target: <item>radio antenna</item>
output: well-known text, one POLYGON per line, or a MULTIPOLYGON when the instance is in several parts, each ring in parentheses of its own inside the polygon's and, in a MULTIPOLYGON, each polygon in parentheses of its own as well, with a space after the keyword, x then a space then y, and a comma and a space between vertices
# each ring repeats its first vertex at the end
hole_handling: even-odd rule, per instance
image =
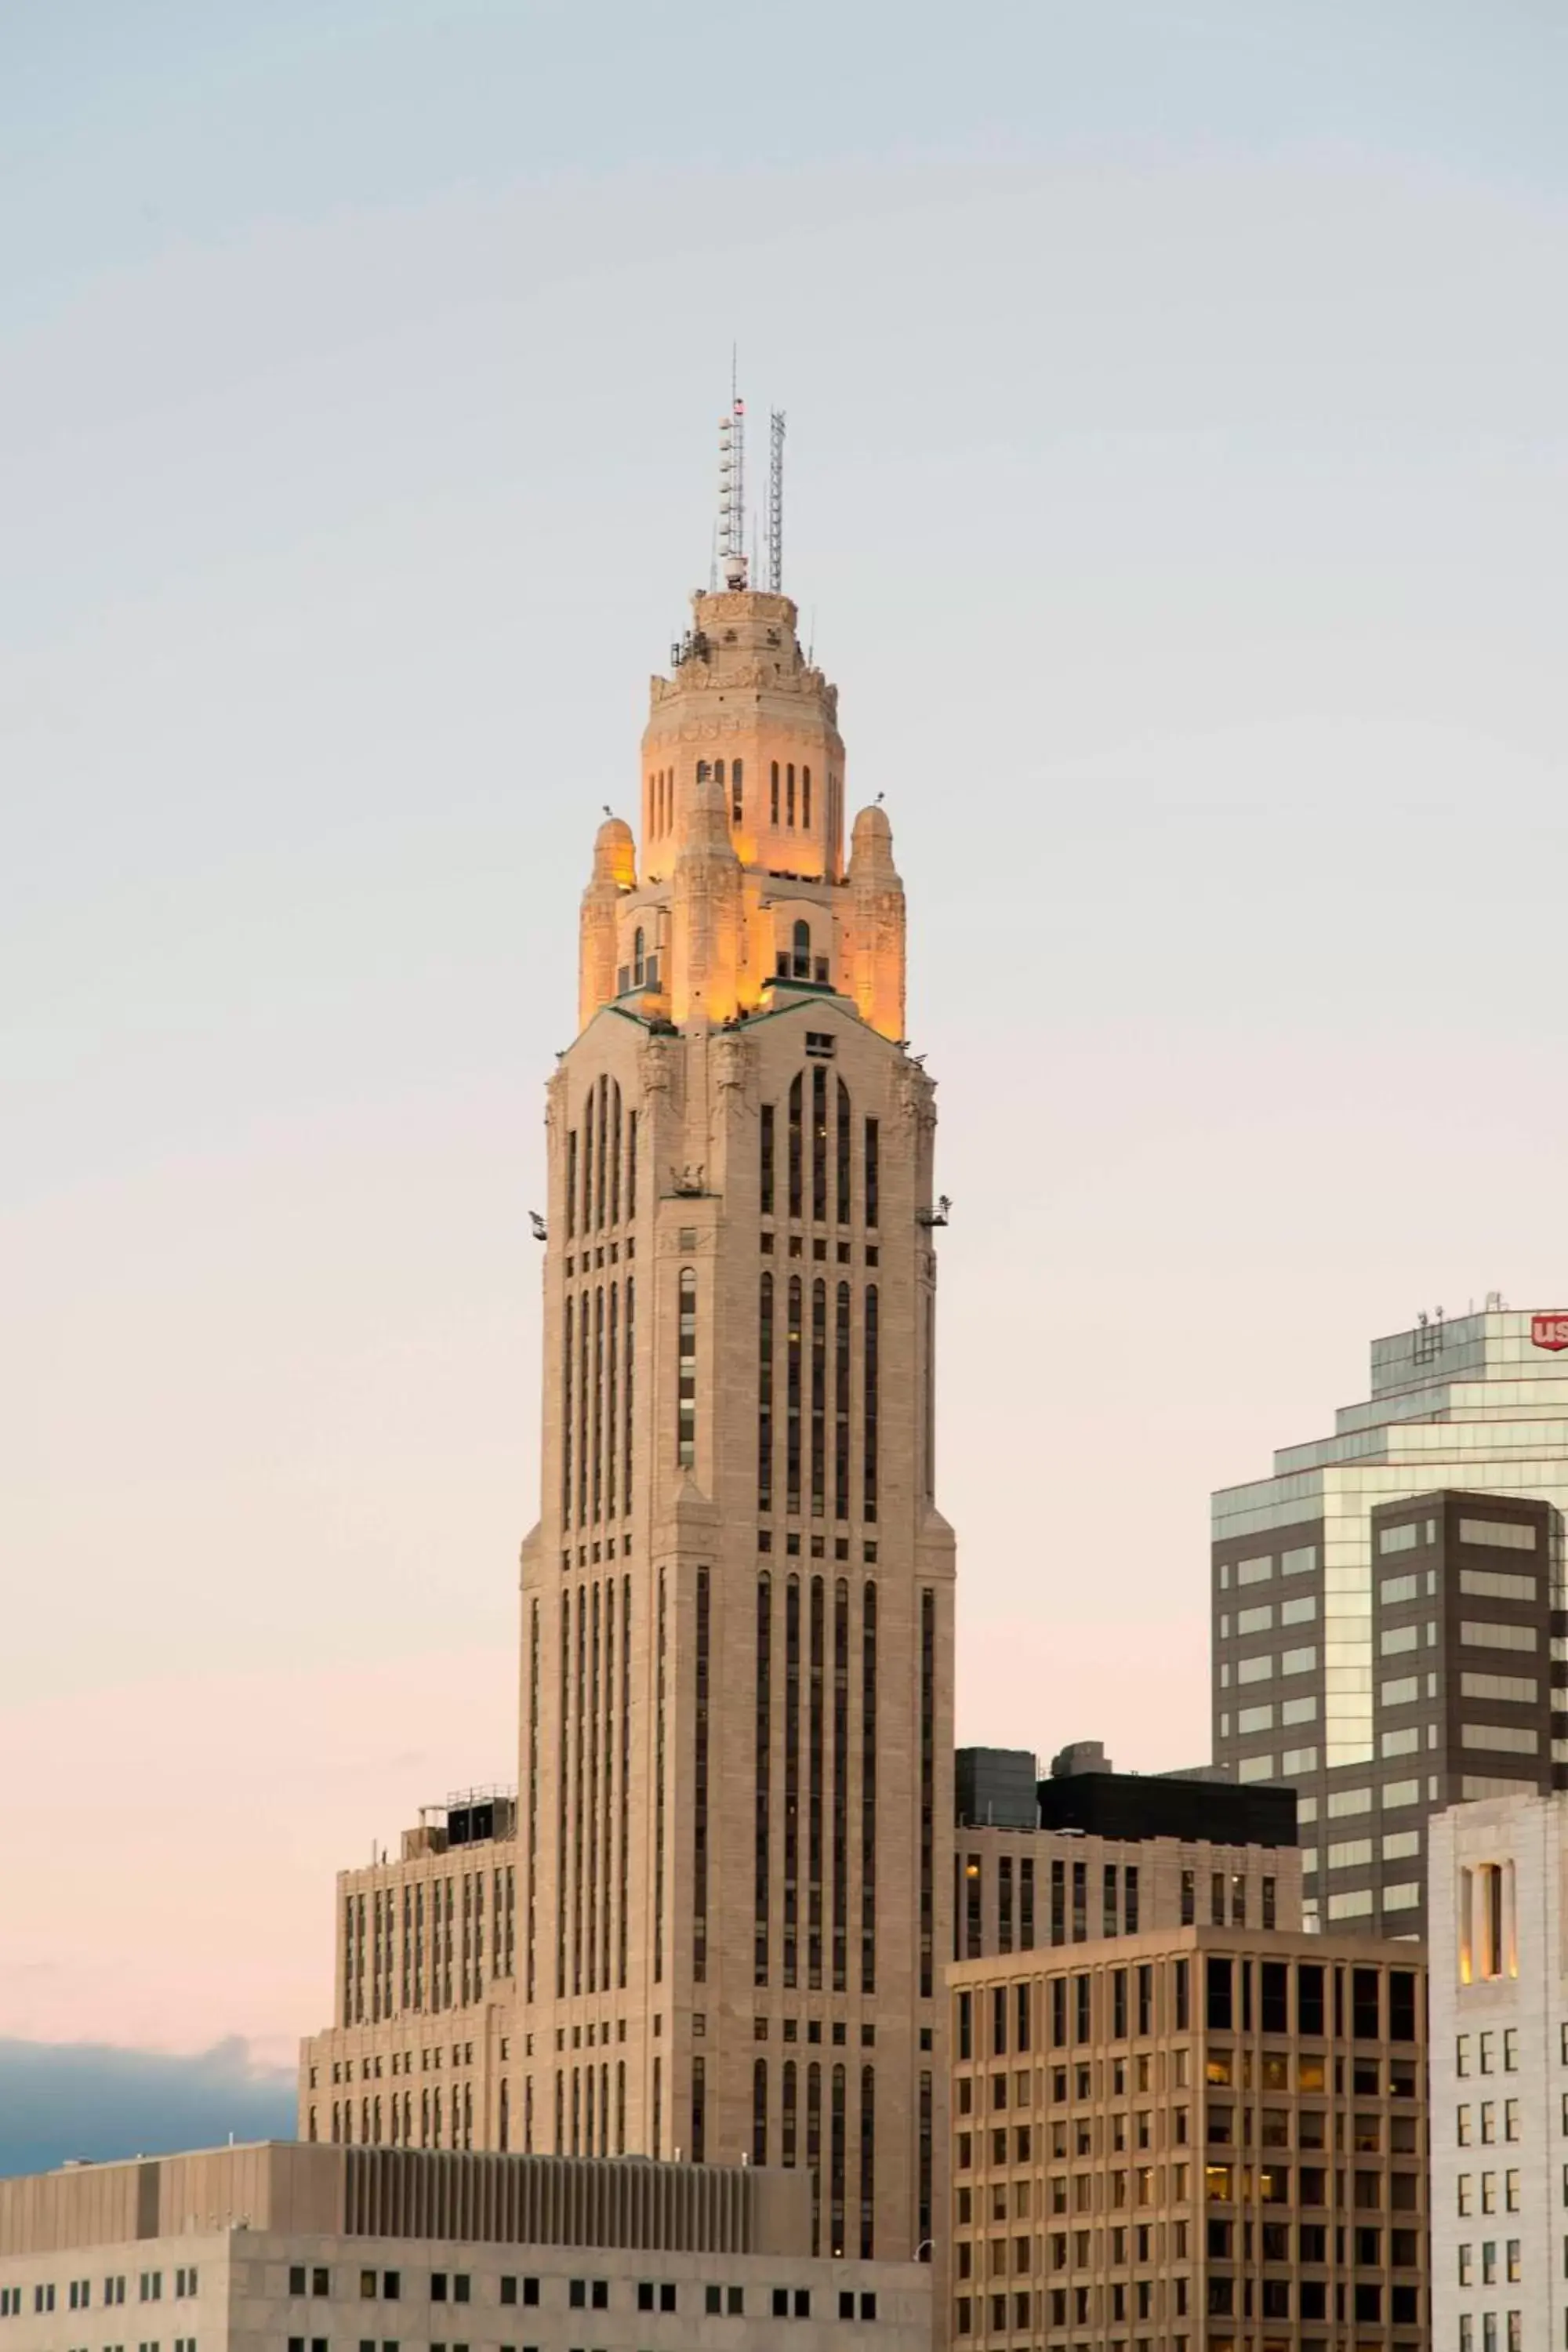
POLYGON ((749 580, 745 543, 744 442, 744 404, 735 388, 734 358, 732 352, 731 410, 720 424, 719 561, 725 587, 735 591, 746 588, 749 580))
POLYGON ((783 558, 783 477, 785 413, 774 409, 770 415, 770 458, 766 522, 767 539, 767 563, 766 586, 774 593, 782 593, 783 558))

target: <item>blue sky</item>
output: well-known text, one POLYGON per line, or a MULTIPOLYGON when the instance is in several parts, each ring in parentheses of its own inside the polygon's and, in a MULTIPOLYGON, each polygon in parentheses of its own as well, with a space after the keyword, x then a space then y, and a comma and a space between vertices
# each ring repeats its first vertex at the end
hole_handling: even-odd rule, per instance
POLYGON ((452 1785, 510 1776, 515 1550, 533 1507, 541 1084, 573 1021, 575 906, 600 803, 633 805, 645 689, 708 566, 716 421, 737 342, 743 390, 790 412, 786 578, 840 694, 853 802, 885 792, 910 899, 913 1038, 942 1086, 942 1501, 962 1539, 961 1734, 1040 1747, 1100 1735, 1124 1763, 1189 1761, 1205 1742, 1206 1499, 1361 1391, 1369 1337, 1500 1286, 1518 1304, 1561 1304, 1563 725, 1565 24, 1547 5, 1134 4, 733 9, 712 20, 593 5, 58 5, 0 26, 0 1087, 13 1117, 0 1173, 8 1670, 0 1697, 0 1828, 23 1900, 0 1921, 0 2033, 195 2054, 237 2034, 271 2064, 330 2002, 331 1875, 452 1785))

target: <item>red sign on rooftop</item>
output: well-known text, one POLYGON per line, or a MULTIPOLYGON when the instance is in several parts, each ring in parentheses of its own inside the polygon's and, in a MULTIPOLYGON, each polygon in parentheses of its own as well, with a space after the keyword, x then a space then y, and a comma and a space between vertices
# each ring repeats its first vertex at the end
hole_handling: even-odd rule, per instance
POLYGON ((1532 1315, 1531 1328, 1531 1344, 1535 1347, 1555 1352, 1568 1349, 1568 1311, 1552 1310, 1532 1315))

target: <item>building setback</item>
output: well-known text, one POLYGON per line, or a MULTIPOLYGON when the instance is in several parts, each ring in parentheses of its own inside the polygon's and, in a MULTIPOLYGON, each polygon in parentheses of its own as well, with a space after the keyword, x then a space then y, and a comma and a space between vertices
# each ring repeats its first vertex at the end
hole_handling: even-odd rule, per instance
POLYGON ((1568 1947, 1564 1939, 1563 1880, 1568 1856, 1568 1798, 1527 1795, 1466 1803, 1432 1821, 1428 1897, 1431 1928, 1433 2339, 1449 2352, 1518 2352, 1568 2341, 1568 1947))
POLYGON ((1037 1780, 1034 1757, 1026 1751, 966 1748, 954 1759, 959 1814, 953 1858, 952 1960, 1022 1953, 1192 1925, 1296 1930, 1302 1926, 1300 1856, 1295 1846, 1295 1792, 1284 1787, 1240 1788, 1218 1780, 1074 1769, 1037 1780))
POLYGON ((321 2352, 354 2344, 384 2352, 554 2352, 579 2342, 610 2352, 759 2352, 784 2340, 802 2352, 861 2344, 867 2352, 929 2352, 931 2273, 915 2264, 834 2263, 809 2256, 810 2197, 804 2177, 735 2168, 263 2143, 144 2161, 88 2166, 0 2182, 0 2341, 9 2352, 55 2352, 65 2343, 179 2352, 321 2352))
POLYGON ((1563 1318, 1489 1307, 1479 1314, 1421 1325, 1373 1344, 1371 1400, 1340 1411, 1333 1437, 1279 1452, 1273 1477, 1215 1494, 1213 1506, 1213 1754, 1246 1784, 1283 1781, 1298 1788, 1308 1914, 1327 1925, 1414 1937, 1425 1933, 1426 1821, 1447 1804, 1568 1783, 1568 1616, 1563 1610, 1563 1512, 1568 1502, 1568 1355, 1563 1318))
POLYGON ((1041 2344, 1055 2351, 1330 2352, 1331 2344, 1422 2352, 1426 2337, 1424 1971, 1417 1950, 1369 1939, 1192 1927, 1090 1946, 1069 1955, 967 1962, 950 1970, 953 2059, 952 2244, 947 2280, 952 2342, 963 2349, 1041 2344))

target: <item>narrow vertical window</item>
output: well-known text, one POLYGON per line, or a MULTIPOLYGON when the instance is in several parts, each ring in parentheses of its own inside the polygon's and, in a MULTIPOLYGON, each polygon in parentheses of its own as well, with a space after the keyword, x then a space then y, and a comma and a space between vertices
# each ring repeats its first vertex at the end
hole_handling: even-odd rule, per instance
POLYGON ((845 1281, 837 1286, 834 1354, 835 1375, 834 1389, 835 1436, 834 1444, 834 1516, 837 1521, 847 1521, 850 1512, 851 1446, 850 1435, 850 1286, 845 1281))
POLYGON ((760 1126, 760 1213, 770 1218, 774 1213, 774 1195, 775 1108, 772 1103, 762 1105, 760 1126))
POLYGON ((921 1838, 920 1864, 920 1975, 921 1998, 931 1998, 934 1947, 934 1879, 936 1671, 935 1613, 934 1591, 925 1587, 921 1593, 921 1838))
POLYGON ((613 1282, 609 1286, 606 1357, 605 1460, 605 1517, 612 1519, 617 1516, 616 1497, 619 1417, 618 1407, 619 1345, 619 1285, 613 1282))
POLYGON ((623 1511, 629 1516, 633 1507, 634 1349, 635 1281, 629 1275, 625 1284, 623 1410, 623 1511))
POLYGON ((780 764, 775 761, 771 763, 770 779, 770 815, 772 826, 777 827, 780 822, 780 764))
MULTIPOLYGON (((713 763, 712 776, 717 784, 722 789, 726 782, 726 763, 722 759, 713 763)), ((704 763, 699 763, 699 776, 702 774, 704 763)))
POLYGON ((808 765, 802 768, 802 825, 809 829, 812 820, 811 803, 812 800, 812 787, 811 772, 808 765))
POLYGON ((662 2153, 662 2059, 656 2053, 653 2062, 652 2100, 652 2155, 657 2161, 662 2153))
POLYGON ((591 1086, 584 1101, 583 1124, 581 1223, 584 1235, 591 1232, 593 1223, 595 1121, 595 1091, 591 1086))
POLYGON ((644 985, 646 967, 646 942, 644 929, 639 926, 634 932, 632 967, 632 975, 634 986, 640 989, 644 985))
POLYGON ((933 2179, 933 2078, 931 2071, 921 2071, 919 2084, 919 2105, 918 2210, 917 2236, 920 2248, 928 2246, 931 2239, 933 2179))
POLYGON ((834 2258, 842 2259, 845 2248, 846 2156, 846 2069, 842 2063, 836 2063, 832 2069, 831 2086, 829 2167, 829 2246, 834 2258))
POLYGON ((536 1913, 539 1809, 538 1789, 539 1756, 539 1710, 541 1689, 541 1622, 539 1601, 534 1598, 530 1605, 528 1748, 529 1768, 527 1878, 526 1883, 526 1997, 531 2003, 536 1996, 536 1913))
POLYGON ((742 761, 738 758, 732 761, 731 770, 731 820, 733 826, 740 827, 743 819, 743 774, 742 761))
POLYGON ((800 1592, 798 1578, 791 1577, 786 1581, 785 1615, 784 1880, 784 1981, 786 1989, 795 1989, 797 1981, 799 1828, 800 1643, 800 1592))
POLYGON ((617 2156, 626 2154, 626 2060, 616 2061, 616 2152, 617 2156))
POLYGON ((618 1879, 619 1889, 617 1978, 620 1990, 626 1989, 628 1951, 631 1753, 631 1659, 632 1588, 630 1576, 623 1578, 620 1719, 621 1732, 618 1879))
POLYGON ((816 1576, 810 1583, 808 1726, 809 1729, 807 1954, 807 1990, 822 1989, 823 1931, 825 1662, 825 1600, 823 1578, 816 1576))
MULTIPOLYGON (((654 1981, 660 1982, 663 1975, 665 1893, 666 1731, 667 1600, 666 1570, 661 1567, 658 1573, 656 1643, 655 1766, 655 1823, 654 1981)), ((656 2122, 655 2150, 658 2154, 658 2130, 656 2122)), ((658 2062, 656 2057, 656 2102, 658 2062)))
MULTIPOLYGON (((584 1779, 586 1681, 586 1587, 577 1586, 575 1599, 574 1682, 573 1760, 573 1899, 572 1910, 573 1989, 574 1996, 583 1992, 583 1916, 584 1888, 584 1779)), ((448 1881, 447 1900, 450 1908, 451 1888, 448 1881)))
POLYGON ((580 1297, 578 1359, 578 1472, 577 1520, 580 1528, 587 1524, 589 1514, 590 1415, 591 1381, 591 1324, 589 1294, 585 1289, 580 1297))
POLYGON ((797 2150, 797 2064, 794 2059, 784 2061, 782 2073, 781 2119, 781 2160, 784 2168, 795 2168, 797 2150))
POLYGON ((868 2261, 874 2258, 875 2159, 875 2081, 873 2066, 862 2065, 860 2081, 859 2259, 868 2261))
POLYGON ((852 1126, 850 1097, 847 1085, 841 1079, 837 1081, 836 1166, 836 1221, 841 1225, 847 1225, 851 1219, 851 1168, 852 1126))
POLYGON ((572 1523, 573 1481, 573 1449, 574 1299, 569 1296, 564 1302, 562 1370, 562 1480, 561 1510, 563 1528, 572 1523))
POLYGON ((767 2160, 767 2067, 765 2060, 759 2058, 753 2062, 752 2162, 753 2166, 765 2167, 767 2160))
POLYGON ((616 1584, 613 1575, 604 1586, 605 1628, 604 1680, 602 1716, 603 1801, 600 1822, 602 1864, 595 1863, 602 1883, 600 1985, 605 1991, 611 1989, 615 1875, 614 1869, 616 1727, 616 1584))
POLYGON ((627 1134, 626 1191, 626 1216, 628 1223, 635 1220, 637 1207, 638 1117, 637 1109, 631 1109, 627 1115, 627 1134))
POLYGON ((696 1582, 696 1625, 693 1819, 693 1978, 698 1983, 706 1981, 709 1832, 709 1781, 710 1584, 709 1569, 699 1567, 696 1582))
POLYGON ((837 1992, 847 1988, 849 1611, 847 1581, 840 1578, 835 1584, 833 1659, 831 1983, 837 1992))
POLYGON ((822 2137, 822 2102, 821 2066, 818 2062, 810 2062, 807 2066, 806 2084, 805 2163, 812 2174, 812 2253, 815 2258, 820 2252, 820 2198, 822 2137))
MULTIPOLYGON (((569 1884, 569 1844, 571 1688, 571 1604, 570 1587, 562 1591, 558 1622, 559 1718, 557 1768, 556 1870, 556 1999, 566 1998, 567 1909, 569 1884)), ((433 2005, 439 2006, 438 1957, 440 1948, 438 1915, 434 1924, 435 1940, 431 1954, 433 2005)), ((439 1906, 439 1883, 433 1889, 436 1904, 439 1906)))
POLYGON ((754 1742, 755 1801, 754 1824, 754 1985, 764 1988, 769 1982, 771 1872, 772 1579, 766 1572, 758 1578, 756 1603, 756 1685, 754 1742))
POLYGON ((864 1145, 865 1158, 865 1220, 868 1226, 875 1227, 879 1224, 879 1122, 868 1118, 865 1123, 864 1145))
POLYGON ((826 1370, 827 1337, 826 1283, 819 1278, 814 1281, 812 1297, 811 1375, 811 1515, 816 1518, 825 1516, 826 1494, 826 1370))
MULTIPOLYGON (((878 1747, 878 1596, 876 1584, 868 1582, 863 1595, 861 1726, 861 1883, 860 1961, 861 1992, 875 1992, 877 1969, 876 1937, 878 1747)), ((922 1755, 922 1790, 925 1784, 922 1755)))
POLYGON ((592 1412, 592 1515, 596 1524, 603 1516, 604 1401, 605 1390, 605 1297, 603 1286, 598 1286, 594 1294, 592 1412))
POLYGON ((574 1238, 576 1231, 578 1165, 578 1131, 574 1129, 568 1132, 566 1142, 566 1228, 568 1240, 574 1238))
POLYGON ((795 764, 786 762, 786 826, 793 829, 795 824, 795 764))
POLYGON ((803 1285, 799 1276, 791 1276, 788 1286, 786 1332, 786 1513, 793 1517, 800 1512, 801 1471, 802 1341, 803 1285))
POLYGON ((815 1222, 826 1222, 828 1212, 826 1071, 819 1065, 812 1071, 812 1214, 815 1222))
POLYGON ((607 1154, 607 1077, 602 1075, 597 1086, 597 1126, 595 1214, 595 1226, 602 1229, 605 1221, 605 1161, 607 1154))
POLYGON ((878 1519, 879 1471, 879 1296, 877 1286, 868 1286, 865 1297, 863 1345, 864 1361, 863 1403, 863 1517, 868 1523, 878 1519))
POLYGON ((705 2061, 701 2054, 693 2057, 691 2063, 691 2161, 700 2164, 705 2161, 706 2122, 705 2061))
POLYGON ((598 1866, 599 1822, 600 1690, 602 1668, 602 1590, 596 1580, 592 1588, 590 1619, 590 1663, 587 1682, 586 1739, 586 1832, 579 1837, 580 1864, 585 1883, 586 1991, 597 1991, 599 1870, 598 1866))
POLYGON ((799 1219, 803 1213, 803 1168, 802 1103, 803 1079, 798 1074, 791 1083, 788 1099, 788 1165, 789 1214, 792 1219, 799 1219))
POLYGON ((792 973, 794 978, 809 980, 811 976, 811 935, 809 924, 804 920, 799 920, 793 926, 792 943, 792 973))
POLYGON ((758 1356, 758 1513, 771 1515, 773 1505, 773 1276, 764 1271, 760 1279, 758 1356))
POLYGON ((696 1394, 697 1374, 696 1340, 696 1274, 691 1268, 682 1268, 679 1279, 678 1441, 677 1465, 693 1469, 696 1458, 696 1394))

